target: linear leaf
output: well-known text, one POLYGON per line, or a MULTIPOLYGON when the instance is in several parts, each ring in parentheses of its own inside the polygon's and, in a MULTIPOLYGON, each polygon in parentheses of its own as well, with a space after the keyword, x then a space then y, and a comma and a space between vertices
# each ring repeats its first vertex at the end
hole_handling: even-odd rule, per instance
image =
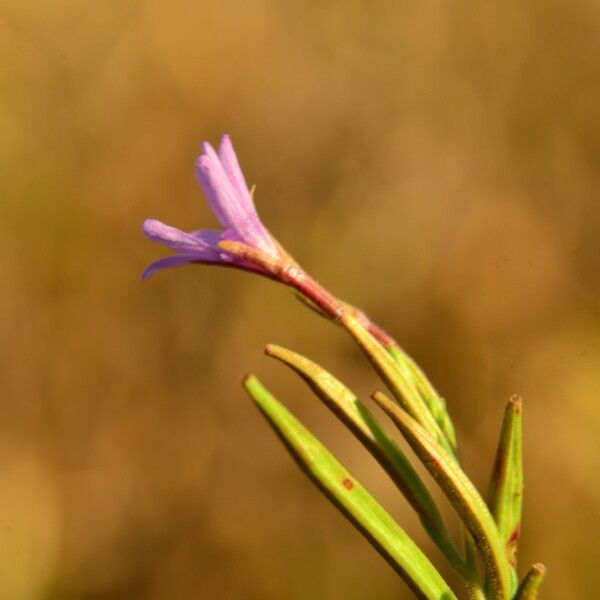
POLYGON ((279 360, 293 369, 304 379, 317 395, 352 432, 385 470, 418 514, 425 528, 449 561, 461 574, 465 574, 464 562, 451 540, 439 511, 427 489, 419 476, 393 439, 389 437, 366 406, 358 399, 356 395, 331 374, 304 356, 270 343, 265 350, 266 354, 279 360))
POLYGON ((385 347, 389 353, 394 359, 398 365, 413 382, 417 390, 426 403, 435 419, 454 450, 456 451, 457 445, 455 430, 447 409, 445 400, 439 395, 424 373, 411 357, 396 344, 391 344, 385 347))
POLYGON ((379 391, 372 396, 374 400, 392 419, 415 453, 438 483, 473 536, 484 562, 488 579, 491 585, 491 597, 500 600, 508 599, 510 590, 510 567, 495 523, 484 501, 451 454, 437 442, 433 436, 395 403, 379 391))
POLYGON ((429 560, 405 532, 367 491, 303 425, 265 389, 256 377, 250 376, 244 380, 244 387, 300 466, 336 506, 363 534, 368 540, 403 578, 419 598, 429 600, 457 600, 455 595, 429 560))
POLYGON ((522 447, 522 401, 520 397, 512 396, 506 407, 490 485, 489 498, 489 506, 496 523, 510 563, 514 569, 517 563, 517 548, 520 534, 523 486, 522 447))
POLYGON ((399 404, 418 422, 438 440, 450 453, 454 455, 454 451, 425 402, 415 387, 413 383, 398 366, 396 362, 385 349, 371 334, 357 318, 349 312, 341 317, 340 323, 350 334, 366 355, 399 404))

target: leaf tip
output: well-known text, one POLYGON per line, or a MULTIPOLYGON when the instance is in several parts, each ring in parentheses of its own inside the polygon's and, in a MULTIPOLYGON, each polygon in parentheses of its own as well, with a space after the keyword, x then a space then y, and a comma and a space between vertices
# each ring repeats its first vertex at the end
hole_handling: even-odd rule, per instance
POLYGON ((244 388, 248 391, 249 391, 254 387, 255 387, 258 382, 257 378, 254 374, 250 373, 246 373, 242 378, 242 384, 244 388))
POLYGON ((515 596, 515 600, 536 600, 540 586, 546 575, 546 567, 541 563, 534 563, 529 570, 520 585, 515 596))
POLYGON ((513 394, 509 399, 509 404, 514 414, 519 415, 521 414, 522 410, 523 401, 521 396, 517 394, 513 394))
POLYGON ((545 565, 541 563, 534 563, 531 568, 534 573, 539 576, 543 576, 547 573, 547 569, 545 565))
POLYGON ((379 390, 375 390, 370 394, 370 398, 382 409, 387 412, 386 408, 393 404, 393 403, 384 393, 379 390))
POLYGON ((277 350, 279 347, 274 344, 270 343, 265 346, 264 350, 264 354, 267 356, 273 357, 277 356, 277 350))

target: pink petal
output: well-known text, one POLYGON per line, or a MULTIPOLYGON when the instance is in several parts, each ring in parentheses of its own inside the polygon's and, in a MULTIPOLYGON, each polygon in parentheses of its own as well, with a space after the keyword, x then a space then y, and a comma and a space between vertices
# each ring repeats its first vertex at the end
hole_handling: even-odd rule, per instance
POLYGON ((223 135, 219 146, 218 153, 219 158, 229 179, 235 188, 239 195, 246 196, 249 203, 254 206, 248 187, 230 138, 227 134, 223 135))
MULTIPOLYGON (((178 254, 161 258, 150 264, 145 270, 142 275, 142 279, 146 279, 157 272, 166 268, 182 266, 195 262, 201 262, 201 259, 195 254, 178 254)), ((206 260, 207 263, 220 262, 217 260, 206 260)))

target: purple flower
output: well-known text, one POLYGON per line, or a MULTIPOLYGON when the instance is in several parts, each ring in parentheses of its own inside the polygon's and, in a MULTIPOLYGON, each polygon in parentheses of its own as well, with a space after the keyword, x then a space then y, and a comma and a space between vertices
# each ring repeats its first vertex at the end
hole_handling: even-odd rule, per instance
POLYGON ((258 217, 254 204, 229 136, 225 135, 222 139, 217 153, 207 141, 202 145, 203 153, 196 161, 196 174, 212 210, 222 226, 223 230, 198 230, 187 233, 152 219, 145 220, 142 231, 149 239, 169 246, 176 254, 156 260, 144 271, 142 278, 147 278, 161 269, 193 263, 218 264, 257 272, 269 276, 273 275, 261 263, 277 262, 282 258, 282 253, 258 217), (219 242, 235 242, 247 252, 231 252, 219 246, 219 242), (251 260, 243 255, 261 255, 262 261, 251 260))

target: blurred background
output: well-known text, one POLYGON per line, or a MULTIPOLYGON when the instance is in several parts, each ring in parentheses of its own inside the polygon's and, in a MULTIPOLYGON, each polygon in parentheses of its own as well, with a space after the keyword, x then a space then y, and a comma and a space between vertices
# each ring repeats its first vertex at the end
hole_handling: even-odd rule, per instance
POLYGON ((524 396, 526 485, 522 569, 538 559, 550 568, 543 598, 594 598, 600 586, 597 547, 600 518, 600 302, 600 4, 593 0, 379 2, 329 0, 320 2, 1 0, 0 5, 0 537, 0 597, 7 600, 218 599, 386 599, 411 597, 405 585, 299 472, 239 386, 243 373, 254 372, 325 442, 431 555, 454 583, 408 507, 378 467, 294 375, 261 354, 265 343, 275 342, 312 357, 365 397, 380 384, 348 337, 301 306, 283 286, 236 271, 196 266, 166 271, 142 284, 139 273, 165 250, 141 237, 140 222, 150 216, 189 230, 216 224, 195 181, 193 167, 200 141, 231 133, 264 222, 292 254, 335 294, 361 307, 393 334, 417 360, 450 403, 467 469, 481 488, 486 488, 504 403, 513 392, 524 396))

